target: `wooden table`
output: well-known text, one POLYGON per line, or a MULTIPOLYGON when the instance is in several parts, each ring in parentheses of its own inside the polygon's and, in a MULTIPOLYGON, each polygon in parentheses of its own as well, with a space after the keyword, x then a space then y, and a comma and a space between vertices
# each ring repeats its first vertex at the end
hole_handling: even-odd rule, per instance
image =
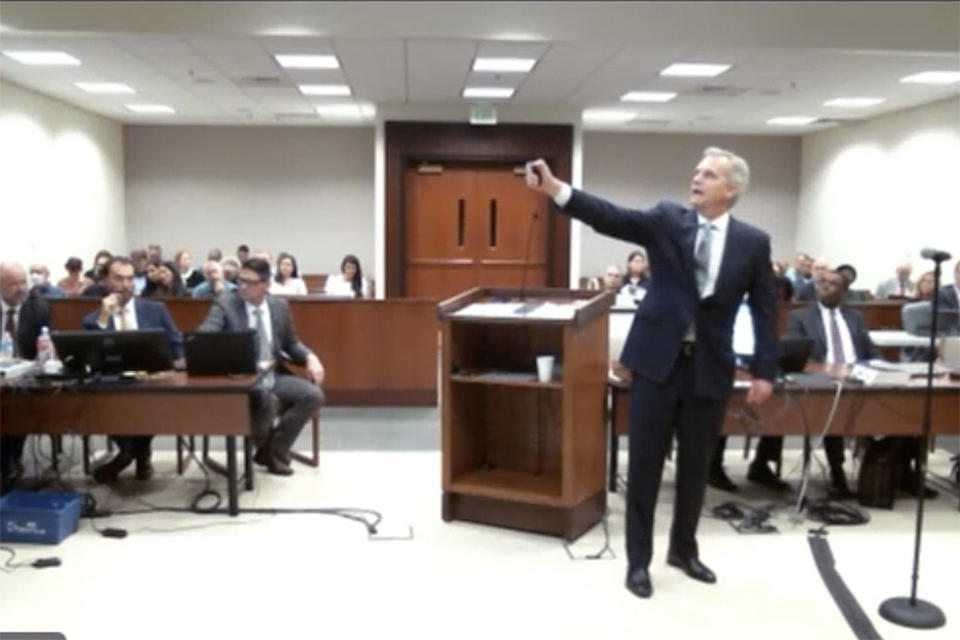
MULTIPOLYGON (((238 514, 236 437, 250 435, 251 429, 248 394, 258 376, 188 376, 183 372, 171 371, 153 375, 142 381, 115 383, 68 383, 37 381, 27 377, 0 384, 0 427, 5 434, 74 434, 149 435, 158 434, 187 435, 225 435, 226 439, 229 511, 232 516, 238 514)), ((247 454, 244 460, 248 488, 252 488, 252 461, 247 454)))
MULTIPOLYGON (((832 383, 814 385, 788 382, 776 388, 774 396, 759 407, 748 407, 745 402, 746 390, 742 380, 731 395, 722 429, 723 433, 731 435, 793 435, 818 436, 826 424, 836 391, 836 385, 832 383)), ((834 435, 900 435, 917 436, 921 434, 925 388, 922 384, 906 386, 867 386, 844 382, 835 416, 827 433, 834 435)), ((960 434, 960 383, 940 379, 934 387, 931 406, 931 434, 960 434)), ((610 426, 608 485, 611 491, 616 491, 618 436, 629 434, 629 386, 611 378, 610 426)), ((846 370, 837 366, 809 365, 807 371, 842 378, 846 370)))

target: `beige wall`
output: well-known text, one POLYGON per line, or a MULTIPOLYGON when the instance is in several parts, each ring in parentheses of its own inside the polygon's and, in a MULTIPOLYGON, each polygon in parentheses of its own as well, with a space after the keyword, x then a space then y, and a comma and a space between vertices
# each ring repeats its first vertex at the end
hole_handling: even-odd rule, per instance
POLYGON ((956 98, 805 136, 802 142, 801 193, 797 231, 797 246, 832 263, 848 262, 855 265, 859 273, 857 288, 874 289, 879 281, 892 277, 896 262, 906 256, 914 263, 914 276, 930 268, 931 263, 919 260, 920 248, 931 246, 951 251, 955 258, 960 254, 960 217, 955 190, 960 169, 960 100, 956 98))
POLYGON ((101 248, 117 252, 126 250, 124 202, 122 129, 119 124, 7 82, 0 82, 0 210, 3 222, 0 238, 0 260, 47 263, 55 280, 63 276, 63 263, 71 255, 82 257, 86 268, 90 266, 94 253, 101 248))
MULTIPOLYGON (((685 204, 688 199, 688 188, 693 169, 707 146, 718 146, 732 150, 745 158, 751 166, 751 183, 749 189, 732 212, 734 216, 770 232, 774 258, 789 258, 793 252, 797 210, 800 143, 797 137, 777 137, 634 133, 585 132, 583 136, 583 183, 585 189, 622 205, 632 207, 648 207, 663 199, 670 199, 685 204)), ((585 226, 582 233, 581 274, 598 276, 608 264, 615 263, 623 267, 633 245, 600 235, 585 226)))
POLYGON ((158 126, 128 126, 123 129, 126 164, 126 210, 128 237, 131 247, 160 242, 169 257, 180 247, 192 252, 195 265, 201 263, 210 248, 217 247, 231 255, 239 243, 247 243, 252 249, 265 248, 276 256, 279 251, 293 252, 303 272, 337 272, 344 253, 356 253, 367 273, 374 275, 374 128, 158 126))

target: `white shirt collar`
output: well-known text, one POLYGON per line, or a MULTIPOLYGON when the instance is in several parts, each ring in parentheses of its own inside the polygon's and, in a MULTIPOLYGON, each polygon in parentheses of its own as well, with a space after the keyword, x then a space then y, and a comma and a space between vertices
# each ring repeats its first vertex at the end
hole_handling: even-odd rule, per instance
POLYGON ((705 217, 701 212, 697 211, 698 221, 698 227, 705 224, 712 224, 717 231, 725 232, 730 220, 730 215, 729 211, 725 212, 721 215, 711 220, 705 217))

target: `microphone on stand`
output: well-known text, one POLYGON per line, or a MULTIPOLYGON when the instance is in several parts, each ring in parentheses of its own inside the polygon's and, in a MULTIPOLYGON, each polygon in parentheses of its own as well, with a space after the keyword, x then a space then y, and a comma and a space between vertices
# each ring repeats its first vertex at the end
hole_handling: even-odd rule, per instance
MULTIPOLYGON (((931 428, 931 413, 935 341, 937 336, 939 304, 939 296, 935 294, 932 300, 932 312, 927 369, 927 382, 925 391, 917 469, 917 483, 913 562, 912 567, 910 595, 905 597, 892 597, 884 600, 879 609, 880 615, 890 622, 912 628, 939 628, 947 622, 944 613, 938 606, 931 602, 917 597, 917 589, 919 576, 919 561, 924 512, 925 484, 927 472, 928 445, 931 428)), ((922 257, 934 261, 934 291, 939 292, 941 273, 941 263, 951 257, 948 252, 925 247, 921 252, 922 257)))
POLYGON ((922 249, 921 253, 921 257, 936 262, 943 262, 951 259, 951 254, 946 251, 938 250, 930 247, 922 249))

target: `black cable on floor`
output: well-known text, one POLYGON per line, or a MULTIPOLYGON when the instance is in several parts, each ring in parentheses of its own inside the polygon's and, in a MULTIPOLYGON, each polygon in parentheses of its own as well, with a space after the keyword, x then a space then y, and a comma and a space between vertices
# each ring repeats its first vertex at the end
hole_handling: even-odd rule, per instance
POLYGON ((822 529, 808 534, 808 540, 815 563, 824 583, 851 629, 858 640, 882 640, 880 636, 865 613, 836 570, 833 556, 822 529))

